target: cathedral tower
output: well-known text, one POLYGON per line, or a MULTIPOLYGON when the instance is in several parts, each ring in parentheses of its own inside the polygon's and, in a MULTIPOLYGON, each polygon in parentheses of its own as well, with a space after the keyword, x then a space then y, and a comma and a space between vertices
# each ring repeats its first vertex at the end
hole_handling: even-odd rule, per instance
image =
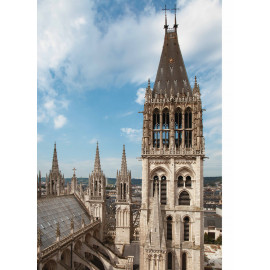
POLYGON ((105 216, 106 206, 105 204, 106 200, 106 179, 104 174, 101 168, 100 160, 98 143, 97 142, 95 161, 94 165, 94 169, 89 177, 89 199, 87 203, 88 206, 94 218, 100 218, 102 222, 101 224, 102 228, 101 228, 99 237, 101 241, 103 241, 104 231, 105 216))
POLYGON ((50 171, 49 176, 46 175, 46 195, 55 195, 60 196, 58 195, 64 194, 64 188, 65 182, 64 175, 62 175, 60 170, 59 169, 58 160, 57 158, 56 143, 54 145, 54 151, 53 155, 52 168, 50 171))
POLYGON ((193 89, 191 88, 178 41, 176 17, 173 28, 168 28, 166 14, 165 16, 165 33, 163 47, 153 89, 150 86, 150 79, 146 89, 143 116, 142 163, 142 199, 140 219, 140 269, 160 269, 203 270, 203 172, 204 144, 202 118, 202 107, 199 88, 196 77, 193 89))
POLYGON ((115 243, 118 247, 118 245, 130 244, 131 236, 131 226, 132 222, 131 207, 131 172, 127 170, 127 164, 125 150, 125 146, 123 146, 121 169, 119 172, 117 170, 116 183, 116 232, 115 243))

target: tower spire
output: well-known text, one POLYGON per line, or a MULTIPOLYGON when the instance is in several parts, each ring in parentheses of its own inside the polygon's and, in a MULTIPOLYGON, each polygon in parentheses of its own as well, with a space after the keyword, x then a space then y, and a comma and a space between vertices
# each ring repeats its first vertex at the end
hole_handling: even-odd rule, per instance
POLYGON ((54 146, 54 152, 53 157, 52 168, 52 172, 56 172, 57 171, 58 173, 59 169, 57 156, 56 143, 55 141, 54 146))
POLYGON ((127 175, 127 164, 125 150, 125 145, 123 145, 122 161, 121 166, 121 175, 127 175))
POLYGON ((100 171, 101 169, 100 161, 99 150, 98 143, 97 141, 96 154, 95 159, 94 170, 96 171, 100 171))

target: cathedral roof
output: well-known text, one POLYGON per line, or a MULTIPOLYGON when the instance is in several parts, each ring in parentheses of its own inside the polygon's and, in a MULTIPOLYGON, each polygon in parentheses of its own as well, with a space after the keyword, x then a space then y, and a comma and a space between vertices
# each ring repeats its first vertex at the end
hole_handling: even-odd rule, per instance
POLYGON ((181 51, 179 46, 177 32, 177 25, 175 24, 176 28, 170 29, 165 28, 164 42, 159 64, 156 76, 156 78, 153 90, 153 94, 167 94, 169 97, 171 93, 176 97, 177 93, 181 94, 182 93, 186 95, 188 91, 191 96, 191 89, 181 51))
POLYGON ((74 233, 81 228, 81 221, 83 216, 86 225, 90 224, 90 217, 86 210, 84 209, 74 195, 66 195, 68 196, 50 197, 45 198, 37 201, 37 225, 41 232, 41 250, 42 250, 53 244, 56 240, 56 236, 57 224, 59 221, 60 233, 60 239, 64 238, 70 234, 71 223, 71 219, 73 218, 74 224, 74 233))

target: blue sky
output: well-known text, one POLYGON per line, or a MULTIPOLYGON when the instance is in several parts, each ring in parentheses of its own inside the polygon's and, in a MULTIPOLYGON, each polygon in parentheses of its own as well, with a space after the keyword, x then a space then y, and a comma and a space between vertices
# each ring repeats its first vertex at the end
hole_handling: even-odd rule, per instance
MULTIPOLYGON (((127 161, 133 177, 141 178, 141 162, 136 158, 140 156, 142 119, 143 101, 144 90, 147 85, 147 79, 150 78, 153 85, 160 57, 164 35, 164 14, 161 9, 164 8, 165 1, 127 1, 79 0, 75 1, 61 0, 57 1, 47 0, 39 0, 37 17, 38 23, 38 70, 37 119, 38 141, 37 168, 45 175, 51 167, 54 141, 56 141, 60 168, 66 177, 71 177, 74 165, 77 169, 77 176, 87 177, 93 168, 96 141, 99 141, 102 169, 107 177, 114 177, 121 164, 122 145, 126 144, 127 161)), ((178 13, 177 12, 179 42, 191 84, 193 86, 195 74, 201 89, 204 112, 204 133, 206 144, 206 155, 210 158, 205 161, 204 176, 221 176, 221 156, 222 102, 221 87, 222 83, 221 68, 222 64, 221 35, 221 0, 192 0, 190 1, 177 1, 178 13)), ((168 25, 173 26, 173 14, 168 14, 168 25)), ((174 8, 175 1, 166 1, 167 7, 174 8)))

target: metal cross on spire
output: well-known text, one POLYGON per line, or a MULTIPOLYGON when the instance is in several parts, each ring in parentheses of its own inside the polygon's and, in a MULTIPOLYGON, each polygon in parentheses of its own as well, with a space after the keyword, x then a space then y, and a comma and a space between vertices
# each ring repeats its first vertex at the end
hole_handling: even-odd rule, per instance
POLYGON ((165 22, 164 29, 167 29, 168 28, 167 21, 167 10, 170 10, 166 8, 166 4, 165 3, 165 8, 161 10, 164 10, 165 12, 165 22))
POLYGON ((176 22, 176 13, 178 9, 179 11, 179 8, 176 8, 176 3, 175 6, 173 9, 170 9, 175 11, 175 21, 174 28, 177 28, 178 26, 178 24, 176 22))
POLYGON ((72 169, 74 172, 73 176, 74 175, 75 175, 76 168, 75 167, 72 169))

